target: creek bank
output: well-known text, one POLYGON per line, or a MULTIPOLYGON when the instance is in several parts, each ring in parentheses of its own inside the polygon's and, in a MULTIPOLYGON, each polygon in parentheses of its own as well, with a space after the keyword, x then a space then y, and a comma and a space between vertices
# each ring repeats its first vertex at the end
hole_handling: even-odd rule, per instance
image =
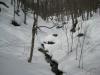
POLYGON ((45 55, 45 58, 46 62, 50 64, 51 70, 55 75, 63 75, 63 71, 62 71, 58 69, 58 65, 57 61, 53 60, 52 61, 52 56, 49 55, 47 50, 46 50, 43 48, 39 48, 38 50, 45 55))

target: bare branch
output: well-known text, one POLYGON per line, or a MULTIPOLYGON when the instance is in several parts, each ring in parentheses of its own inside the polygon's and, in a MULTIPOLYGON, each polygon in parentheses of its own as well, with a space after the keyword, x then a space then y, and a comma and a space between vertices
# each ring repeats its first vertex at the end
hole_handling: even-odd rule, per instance
POLYGON ((57 26, 55 25, 51 27, 43 26, 36 27, 40 29, 41 28, 46 28, 51 29, 57 26))

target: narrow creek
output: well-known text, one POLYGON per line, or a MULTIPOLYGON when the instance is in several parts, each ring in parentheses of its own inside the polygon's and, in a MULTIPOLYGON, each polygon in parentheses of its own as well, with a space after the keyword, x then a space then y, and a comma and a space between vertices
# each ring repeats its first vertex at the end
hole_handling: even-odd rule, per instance
MULTIPOLYGON (((39 48, 38 50, 42 53, 44 54, 46 62, 50 64, 51 70, 55 75, 63 75, 63 71, 59 70, 58 67, 58 63, 54 60, 52 60, 52 56, 50 56, 47 52, 49 51, 45 50, 44 46, 43 48, 39 48)), ((42 43, 41 45, 43 45, 42 43)))

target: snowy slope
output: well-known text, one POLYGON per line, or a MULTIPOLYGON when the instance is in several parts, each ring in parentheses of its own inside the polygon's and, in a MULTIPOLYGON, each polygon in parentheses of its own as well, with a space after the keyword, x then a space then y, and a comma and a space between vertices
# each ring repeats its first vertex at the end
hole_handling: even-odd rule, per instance
MULTIPOLYGON (((100 55, 100 49, 99 51, 100 47, 100 24, 99 26, 100 22, 100 18, 98 14, 95 14, 94 16, 87 21, 83 22, 83 33, 87 27, 87 30, 88 28, 86 35, 85 41, 83 49, 83 70, 81 67, 81 70, 78 66, 79 63, 77 59, 76 61, 75 46, 73 49, 73 52, 68 55, 67 52, 68 52, 67 49, 68 49, 66 43, 67 42, 66 39, 65 35, 63 31, 58 31, 58 35, 59 35, 58 37, 54 39, 54 37, 52 40, 56 42, 56 44, 52 46, 51 45, 47 46, 49 45, 46 46, 49 51, 50 49, 50 54, 54 56, 52 57, 59 62, 59 69, 64 70, 62 71, 67 72, 68 75, 100 75, 100 59, 99 61, 100 55)), ((76 35, 78 34, 76 33, 75 32, 74 39, 74 45, 76 46, 77 39, 76 35)), ((80 53, 80 49, 78 49, 78 58, 79 60, 80 53)), ((50 34, 48 37, 45 37, 49 40, 51 40, 52 36, 51 38, 50 34)), ((52 35, 54 33, 53 31, 52 35)), ((70 42, 70 39, 69 40, 70 42)), ((82 42, 82 39, 81 40, 82 42)))
POLYGON ((35 63, 35 62, 30 64, 25 61, 20 60, 17 58, 13 56, 8 54, 0 53, 0 75, 53 75, 52 72, 51 72, 49 67, 48 66, 48 65, 40 63, 35 63))
POLYGON ((50 69, 49 64, 46 63, 44 59, 44 56, 40 53, 38 51, 38 55, 37 53, 37 49, 34 55, 33 61, 30 65, 27 61, 29 56, 29 54, 31 43, 31 32, 33 20, 32 21, 32 16, 30 15, 26 16, 28 17, 27 24, 28 25, 24 25, 23 22, 24 19, 23 18, 24 15, 21 13, 20 12, 21 16, 20 17, 16 16, 16 21, 18 21, 21 25, 20 27, 16 27, 11 24, 11 20, 13 19, 13 6, 10 5, 10 0, 0 0, 6 2, 9 6, 9 8, 6 8, 3 6, 2 5, 0 6, 2 11, 0 14, 0 75, 53 75, 53 74, 50 69))

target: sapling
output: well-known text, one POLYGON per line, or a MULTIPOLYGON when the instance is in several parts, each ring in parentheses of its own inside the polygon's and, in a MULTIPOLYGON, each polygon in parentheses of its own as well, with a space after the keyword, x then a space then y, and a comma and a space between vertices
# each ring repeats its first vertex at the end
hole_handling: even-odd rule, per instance
POLYGON ((83 70, 83 53, 85 41, 86 36, 88 28, 87 26, 84 31, 84 35, 82 44, 80 56, 79 61, 79 68, 82 68, 83 70))

